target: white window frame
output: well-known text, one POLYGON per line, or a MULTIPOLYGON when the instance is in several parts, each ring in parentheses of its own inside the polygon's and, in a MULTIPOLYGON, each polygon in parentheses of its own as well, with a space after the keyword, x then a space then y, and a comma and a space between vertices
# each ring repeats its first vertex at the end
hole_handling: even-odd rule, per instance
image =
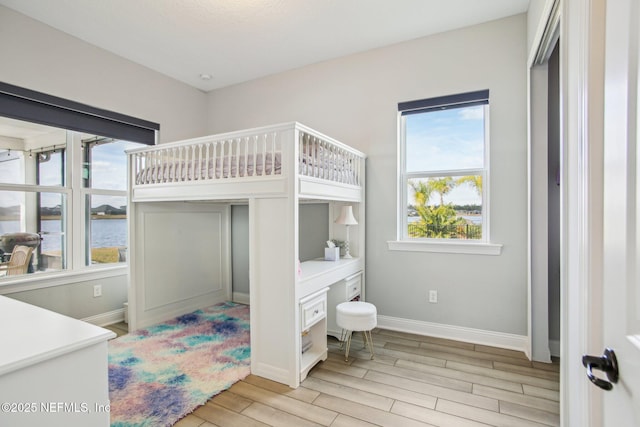
MULTIPOLYGON (((88 195, 109 195, 125 197, 129 206, 128 190, 103 190, 84 187, 82 174, 83 166, 83 151, 81 139, 84 134, 66 129, 65 163, 65 186, 51 186, 31 184, 0 184, 0 191, 11 191, 31 193, 44 192, 60 194, 66 196, 66 207, 64 215, 65 227, 64 244, 67 249, 65 256, 67 267, 59 271, 43 272, 0 279, 0 295, 21 290, 36 289, 70 283, 65 281, 80 282, 83 276, 89 277, 104 278, 122 275, 127 273, 128 260, 124 262, 99 265, 90 263, 90 254, 88 254, 88 232, 89 228, 87 222, 92 220, 87 216, 85 200, 88 195)), ((35 212, 25 212, 22 220, 28 222, 34 220, 31 216, 35 212)))
MULTIPOLYGON (((78 147, 74 165, 77 171, 74 184, 79 190, 78 204, 82 206, 74 206, 81 214, 81 222, 83 229, 75 231, 81 235, 83 249, 80 255, 76 258, 76 262, 81 261, 87 267, 96 268, 99 266, 91 265, 91 237, 89 233, 91 222, 91 213, 87 212, 87 208, 92 209, 86 202, 88 196, 109 196, 124 197, 126 201, 127 211, 127 217, 130 211, 129 207, 130 205, 128 190, 113 190, 90 187, 85 187, 83 182, 84 152, 82 136, 76 133, 73 144, 78 147)), ((108 265, 128 265, 128 259, 123 263, 113 263, 108 265)), ((127 162, 127 156, 123 153, 125 165, 127 162)), ((127 183, 127 175, 123 178, 127 183)), ((112 142, 117 142, 117 139, 112 142)), ((127 227, 127 233, 129 232, 127 227)))
MULTIPOLYGON (((490 114, 489 103, 482 105, 484 120, 484 155, 482 168, 429 171, 413 172, 406 172, 406 115, 402 114, 403 110, 398 112, 398 183, 397 240, 388 242, 389 250, 407 251, 499 255, 503 245, 491 243, 490 236, 490 163, 489 159, 490 147, 490 114), (409 180, 418 178, 467 176, 470 175, 481 175, 483 180, 482 191, 482 239, 465 240, 455 239, 415 238, 409 237, 407 215, 408 197, 407 190, 409 180)), ((469 103, 461 102, 446 104, 450 108, 464 108, 469 103)), ((418 108, 416 111, 424 110, 424 115, 434 110, 432 108, 418 108)))

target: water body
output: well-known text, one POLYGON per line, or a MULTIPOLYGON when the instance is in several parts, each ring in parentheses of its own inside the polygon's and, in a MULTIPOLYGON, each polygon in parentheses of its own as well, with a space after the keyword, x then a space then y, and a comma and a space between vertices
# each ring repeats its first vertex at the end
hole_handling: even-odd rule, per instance
MULTIPOLYGON (((482 224, 482 215, 457 215, 460 217, 472 222, 474 224, 478 225, 482 224)), ((412 217, 408 217, 406 222, 410 223, 415 222, 420 220, 420 216, 414 216, 412 217)))
MULTIPOLYGON (((91 221, 91 236, 92 248, 127 246, 127 219, 95 219, 91 221)), ((44 220, 42 223, 42 230, 44 237, 42 244, 42 252, 60 250, 62 238, 61 231, 61 224, 59 220, 44 220)), ((19 221, 0 221, 0 235, 3 234, 21 231, 19 221)))

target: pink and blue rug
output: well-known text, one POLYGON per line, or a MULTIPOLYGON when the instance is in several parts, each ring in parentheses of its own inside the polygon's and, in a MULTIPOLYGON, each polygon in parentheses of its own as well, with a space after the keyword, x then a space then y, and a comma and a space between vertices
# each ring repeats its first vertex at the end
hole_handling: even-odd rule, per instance
POLYGON ((170 426, 217 394, 250 374, 250 363, 249 306, 231 303, 224 303, 181 316, 170 321, 132 332, 109 342, 109 391, 111 407, 111 427, 143 427, 170 426))

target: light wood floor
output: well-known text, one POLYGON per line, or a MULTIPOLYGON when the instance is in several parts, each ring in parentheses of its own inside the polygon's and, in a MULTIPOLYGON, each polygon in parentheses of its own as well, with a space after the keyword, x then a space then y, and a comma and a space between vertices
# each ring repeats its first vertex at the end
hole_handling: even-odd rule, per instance
POLYGON ((376 329, 373 334, 376 354, 372 362, 360 341, 354 344, 349 362, 345 362, 337 340, 329 338, 330 355, 327 361, 316 366, 299 388, 295 389, 252 375, 218 395, 177 423, 175 427, 312 426, 346 427, 383 426, 401 427, 422 426, 465 427, 478 426, 559 426, 559 365, 532 363, 520 352, 376 329))

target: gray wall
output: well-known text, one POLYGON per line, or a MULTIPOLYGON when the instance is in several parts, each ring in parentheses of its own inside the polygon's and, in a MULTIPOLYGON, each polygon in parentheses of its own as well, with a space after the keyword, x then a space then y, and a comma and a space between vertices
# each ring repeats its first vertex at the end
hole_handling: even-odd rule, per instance
POLYGON ((162 143, 206 134, 207 98, 205 93, 168 77, 89 44, 0 5, 0 57, 2 61, 0 68, 0 81, 61 97, 155 122, 161 125, 160 136, 162 143))
MULTIPOLYGON (((328 203, 304 203, 299 206, 299 254, 301 263, 311 259, 324 257, 324 248, 329 237, 329 212, 328 203)), ((232 246, 232 282, 233 292, 249 294, 250 290, 249 281, 249 232, 248 228, 249 218, 249 210, 247 205, 234 205, 231 210, 232 246)))
POLYGON ((527 335, 527 175, 526 68, 527 46, 526 15, 520 15, 485 24, 436 35, 298 69, 211 92, 209 96, 209 133, 295 120, 318 129, 367 153, 367 296, 382 315, 524 335, 527 335), (504 244, 502 256, 486 256, 388 251, 387 242, 396 238, 396 205, 397 187, 396 166, 397 102, 476 90, 489 89, 491 93, 490 127, 491 147, 491 222, 492 242, 504 244), (428 304, 426 294, 429 289, 439 290, 439 304, 428 304))
MULTIPOLYGON (((152 121, 161 124, 160 140, 164 142, 203 135, 206 131, 207 97, 205 93, 158 73, 86 43, 0 5, 0 81, 152 121)), ((124 268, 118 276, 105 279, 65 284, 58 286, 8 294, 0 292, 12 297, 77 318, 86 318, 122 308, 122 304, 127 300, 127 282, 124 268), (92 288, 94 284, 102 284, 103 297, 93 299, 92 288)))
POLYGON ((233 205, 231 209, 231 234, 232 256, 232 291, 249 295, 250 290, 249 273, 249 209, 248 205, 233 205))
POLYGON ((299 257, 301 262, 324 257, 324 249, 326 246, 326 242, 329 238, 329 208, 328 203, 315 203, 311 204, 300 204, 299 209, 299 257))
POLYGON ((74 318, 83 319, 123 308, 123 304, 127 299, 126 276, 118 276, 92 281, 85 281, 64 285, 33 290, 18 292, 5 295, 12 298, 54 311, 74 318), (102 284, 102 296, 98 298, 93 297, 93 284, 102 284))

